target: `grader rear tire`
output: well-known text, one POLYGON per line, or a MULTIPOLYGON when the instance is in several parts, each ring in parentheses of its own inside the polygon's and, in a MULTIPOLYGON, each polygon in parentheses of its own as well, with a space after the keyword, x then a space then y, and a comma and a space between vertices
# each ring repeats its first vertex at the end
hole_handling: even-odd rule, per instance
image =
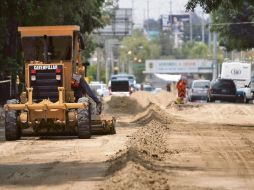
POLYGON ((110 130, 109 134, 114 135, 112 134, 116 134, 115 123, 115 121, 114 121, 111 128, 110 129, 110 130))
MULTIPOLYGON (((91 115, 90 111, 89 106, 86 108, 82 109, 78 109, 77 117, 78 121, 78 138, 83 139, 88 139, 90 138, 92 133, 91 128, 91 115)), ((78 100, 78 103, 89 103, 89 102, 88 98, 84 97, 83 97, 78 100)))
MULTIPOLYGON (((20 139, 21 135, 21 132, 19 127, 17 123, 17 118, 16 111, 12 110, 13 111, 6 111, 5 114, 5 137, 7 141, 12 141, 20 139)), ((16 100, 9 100, 8 99, 7 104, 14 104, 19 102, 16 100)))

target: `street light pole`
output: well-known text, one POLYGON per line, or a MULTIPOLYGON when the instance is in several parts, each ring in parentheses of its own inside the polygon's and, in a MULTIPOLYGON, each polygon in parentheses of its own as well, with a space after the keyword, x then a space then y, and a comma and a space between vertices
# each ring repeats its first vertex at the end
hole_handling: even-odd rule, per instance
POLYGON ((218 54, 217 43, 217 33, 214 32, 213 35, 213 79, 216 79, 218 76, 218 63, 217 59, 218 55, 216 54, 218 54))
POLYGON ((133 73, 132 66, 132 61, 130 59, 131 54, 132 56, 132 52, 130 49, 127 54, 128 62, 128 73, 131 74, 133 73))

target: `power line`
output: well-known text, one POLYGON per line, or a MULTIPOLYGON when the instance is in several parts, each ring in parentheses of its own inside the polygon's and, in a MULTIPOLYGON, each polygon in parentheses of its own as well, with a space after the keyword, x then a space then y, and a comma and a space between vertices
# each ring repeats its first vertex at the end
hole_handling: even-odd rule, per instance
POLYGON ((237 22, 233 23, 208 23, 208 25, 218 26, 229 25, 241 25, 254 24, 254 22, 237 22))

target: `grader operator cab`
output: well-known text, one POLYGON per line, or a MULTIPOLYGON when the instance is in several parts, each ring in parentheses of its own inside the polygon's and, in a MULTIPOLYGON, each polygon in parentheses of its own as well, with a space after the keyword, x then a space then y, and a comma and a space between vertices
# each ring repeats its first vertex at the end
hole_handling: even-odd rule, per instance
POLYGON ((82 97, 77 100, 74 95, 74 91, 72 85, 73 76, 77 71, 84 70, 81 60, 81 51, 84 47, 84 43, 79 30, 79 26, 43 26, 41 27, 19 27, 18 30, 21 35, 21 40, 24 60, 25 80, 25 89, 21 94, 19 100, 8 100, 5 106, 5 132, 6 140, 17 140, 23 135, 76 135, 80 138, 90 138, 93 130, 92 123, 98 131, 98 126, 103 130, 108 129, 108 132, 115 133, 114 124, 116 120, 112 117, 91 116, 91 100, 86 97, 82 97), (91 122, 91 117, 97 118, 91 122))

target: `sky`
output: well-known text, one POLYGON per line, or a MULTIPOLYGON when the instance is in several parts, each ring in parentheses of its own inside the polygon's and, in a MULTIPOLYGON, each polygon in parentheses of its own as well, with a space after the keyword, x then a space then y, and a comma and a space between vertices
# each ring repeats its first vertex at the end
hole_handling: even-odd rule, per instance
MULTIPOLYGON (((170 13, 170 0, 119 0, 119 7, 122 8, 131 8, 133 3, 134 10, 133 15, 134 22, 136 26, 142 26, 143 21, 148 18, 147 10, 148 10, 147 2, 149 2, 149 18, 159 19, 161 14, 162 15, 166 15, 170 13)), ((185 4, 189 1, 187 0, 171 0, 172 4, 172 12, 175 13, 181 13, 185 12, 185 4)))

